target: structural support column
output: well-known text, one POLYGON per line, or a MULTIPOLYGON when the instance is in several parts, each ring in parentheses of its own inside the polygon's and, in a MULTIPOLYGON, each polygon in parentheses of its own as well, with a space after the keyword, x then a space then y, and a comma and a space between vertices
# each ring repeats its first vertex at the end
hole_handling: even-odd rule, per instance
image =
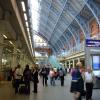
POLYGON ((20 59, 19 64, 22 66, 24 66, 24 62, 23 64, 24 60, 23 62, 24 58, 24 56, 21 52, 20 57, 20 59))
POLYGON ((73 69, 75 67, 75 63, 73 58, 73 69))
POLYGON ((70 65, 70 60, 68 61, 69 65, 68 63, 70 69, 71 66, 70 65))
MULTIPOLYGON (((3 54, 2 56, 3 52, 3 44, 4 36, 3 38, 1 31, 0 34, 0 70, 2 69, 2 60, 3 54)), ((4 73, 0 71, 0 82, 1 81, 4 79, 4 73)))
POLYGON ((3 42, 4 38, 2 34, 0 32, 0 70, 2 67, 2 55, 3 53, 2 54, 3 48, 3 42))
POLYGON ((67 67, 67 63, 68 62, 64 61, 65 69, 67 67))
POLYGON ((78 58, 78 62, 80 62, 80 58, 78 58))
POLYGON ((17 66, 18 62, 17 59, 18 61, 17 56, 17 51, 15 47, 14 48, 12 57, 12 61, 11 66, 12 68, 17 66))
POLYGON ((22 60, 23 64, 23 67, 25 67, 27 62, 26 57, 26 55, 23 55, 23 62, 22 60))

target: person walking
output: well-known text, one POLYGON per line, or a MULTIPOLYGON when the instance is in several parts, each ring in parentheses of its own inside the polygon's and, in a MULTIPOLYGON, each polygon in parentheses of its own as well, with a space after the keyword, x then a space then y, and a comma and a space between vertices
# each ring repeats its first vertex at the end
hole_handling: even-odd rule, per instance
POLYGON ((87 67, 87 71, 84 73, 84 77, 86 89, 86 100, 92 100, 92 96, 93 88, 93 82, 95 82, 95 78, 93 73, 91 69, 91 67, 87 67))
POLYGON ((55 86, 55 73, 53 68, 51 68, 49 73, 50 79, 50 84, 54 86, 55 86))
POLYGON ((61 86, 64 86, 64 72, 62 68, 60 68, 59 73, 61 84, 61 86))
POLYGON ((43 85, 47 86, 48 75, 47 68, 45 67, 43 67, 41 72, 43 77, 43 82, 42 80, 43 86, 45 86, 43 85))
POLYGON ((38 83, 39 83, 38 76, 38 69, 36 65, 35 65, 34 69, 32 73, 33 82, 34 84, 34 88, 33 92, 36 93, 37 93, 38 83))
POLYGON ((70 92, 74 94, 74 100, 82 100, 81 93, 83 91, 84 85, 82 76, 80 70, 80 66, 81 66, 83 65, 79 62, 78 62, 75 67, 72 71, 72 75, 71 73, 72 76, 71 87, 70 91, 72 91, 70 92))
POLYGON ((31 70, 29 69, 29 65, 26 65, 25 69, 23 73, 23 78, 25 83, 25 87, 26 87, 28 93, 30 93, 30 86, 31 74, 31 70))

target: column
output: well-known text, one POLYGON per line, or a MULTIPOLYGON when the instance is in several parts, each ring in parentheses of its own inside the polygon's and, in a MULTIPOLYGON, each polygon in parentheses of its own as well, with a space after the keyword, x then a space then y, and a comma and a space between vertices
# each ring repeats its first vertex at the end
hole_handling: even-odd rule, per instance
POLYGON ((78 59, 78 62, 80 62, 80 58, 76 58, 78 59))
MULTIPOLYGON (((0 32, 0 69, 1 71, 2 66, 3 68, 2 64, 2 60, 3 54, 2 56, 3 52, 2 53, 3 49, 3 42, 4 38, 0 32)), ((4 73, 0 71, 0 75, 0 81, 4 80, 4 73)))
POLYGON ((24 56, 21 52, 20 57, 19 65, 20 64, 22 66, 24 66, 23 61, 24 56))
POLYGON ((65 69, 67 66, 67 61, 65 59, 65 69))
POLYGON ((3 42, 4 38, 2 34, 0 32, 0 70, 2 67, 2 55, 3 53, 2 54, 3 48, 3 42))
POLYGON ((69 70, 70 68, 70 60, 68 61, 69 63, 69 70))
POLYGON ((73 58, 73 69, 75 67, 75 63, 73 58))
POLYGON ((23 59, 22 63, 23 61, 23 65, 25 68, 26 62, 26 58, 25 54, 23 59))
POLYGON ((12 68, 17 66, 18 63, 17 58, 17 51, 15 47, 14 47, 13 51, 12 58, 11 66, 12 68))

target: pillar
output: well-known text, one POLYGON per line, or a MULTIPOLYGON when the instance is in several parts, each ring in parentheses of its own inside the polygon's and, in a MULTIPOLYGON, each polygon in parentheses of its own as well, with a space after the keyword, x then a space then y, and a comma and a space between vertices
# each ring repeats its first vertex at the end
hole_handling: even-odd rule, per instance
POLYGON ((24 66, 23 61, 24 56, 21 52, 20 54, 20 59, 19 64, 22 66, 24 66))
POLYGON ((2 55, 3 53, 2 54, 3 48, 3 42, 4 38, 2 34, 0 32, 0 70, 2 67, 2 55))
MULTIPOLYGON (((2 59, 3 55, 1 54, 3 54, 2 50, 3 52, 3 44, 4 36, 3 38, 2 33, 0 33, 0 69, 1 71, 2 66, 3 68, 2 63, 2 59)), ((0 71, 0 75, 0 81, 4 80, 4 73, 0 71)))
POLYGON ((65 69, 67 66, 67 61, 65 59, 65 69))
POLYGON ((11 66, 12 68, 17 66, 18 63, 17 58, 17 51, 15 47, 14 47, 13 51, 12 58, 11 66))
POLYGON ((75 67, 75 63, 73 58, 73 69, 75 67))
POLYGON ((78 62, 80 62, 80 58, 78 58, 78 62))
POLYGON ((68 61, 69 65, 69 69, 71 67, 70 64, 70 60, 68 61))

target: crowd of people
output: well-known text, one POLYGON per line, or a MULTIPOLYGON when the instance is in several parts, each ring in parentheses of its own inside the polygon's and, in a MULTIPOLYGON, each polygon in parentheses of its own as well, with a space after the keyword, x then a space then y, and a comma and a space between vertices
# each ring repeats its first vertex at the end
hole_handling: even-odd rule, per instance
MULTIPOLYGON (((33 68, 31 70, 29 66, 30 65, 26 65, 24 70, 23 71, 20 65, 17 66, 13 72, 12 77, 13 75, 13 79, 12 82, 13 86, 15 89, 15 93, 18 93, 22 91, 20 87, 20 84, 24 84, 25 85, 23 91, 28 94, 30 93, 30 81, 34 82, 33 83, 33 92, 36 93, 38 92, 38 85, 39 81, 38 76, 39 75, 42 80, 43 87, 44 86, 48 86, 48 79, 49 81, 51 86, 55 86, 56 84, 56 80, 59 80, 61 84, 61 86, 64 86, 64 78, 66 74, 67 73, 65 69, 61 68, 51 68, 44 66, 40 68, 35 64, 33 68)), ((73 93, 74 97, 74 100, 82 100, 82 96, 85 96, 86 98, 86 100, 92 100, 92 96, 93 86, 95 82, 95 78, 93 73, 91 69, 91 67, 87 67, 83 69, 83 67, 81 63, 82 62, 78 62, 75 67, 71 69, 70 73, 72 77, 71 82, 70 92, 73 93)))
POLYGON ((25 68, 23 71, 20 65, 16 65, 18 66, 15 68, 16 69, 12 71, 12 76, 13 76, 12 80, 12 84, 15 89, 15 94, 21 92, 19 93, 23 92, 29 94, 30 92, 30 81, 33 81, 34 82, 34 86, 32 87, 34 87, 33 92, 36 93, 37 93, 37 85, 39 81, 38 78, 38 69, 37 65, 33 65, 35 66, 31 69, 30 70, 28 63, 25 67, 25 68))
POLYGON ((42 81, 44 87, 45 84, 45 86, 49 85, 47 84, 48 76, 50 79, 50 84, 53 86, 57 85, 55 83, 56 80, 60 80, 61 82, 61 86, 64 86, 64 77, 66 74, 65 70, 61 68, 56 68, 58 69, 54 68, 48 68, 44 67, 40 69, 42 70, 39 71, 41 77, 42 75, 43 79, 43 83, 42 81))
POLYGON ((30 83, 32 80, 33 84, 33 88, 34 86, 33 91, 35 93, 37 93, 38 85, 39 81, 38 76, 39 75, 42 80, 43 86, 48 86, 48 78, 50 78, 50 84, 53 86, 57 85, 55 84, 55 80, 57 80, 57 79, 61 81, 61 86, 64 86, 64 80, 65 72, 62 68, 54 70, 56 69, 52 68, 48 68, 45 66, 43 66, 43 67, 39 69, 38 67, 39 66, 35 64, 33 67, 33 68, 30 69, 29 65, 26 65, 23 71, 20 64, 12 71, 12 78, 13 76, 12 80, 12 84, 15 89, 15 94, 21 92, 19 93, 24 92, 28 94, 30 93, 30 83), (24 85, 26 86, 23 86, 24 85))

